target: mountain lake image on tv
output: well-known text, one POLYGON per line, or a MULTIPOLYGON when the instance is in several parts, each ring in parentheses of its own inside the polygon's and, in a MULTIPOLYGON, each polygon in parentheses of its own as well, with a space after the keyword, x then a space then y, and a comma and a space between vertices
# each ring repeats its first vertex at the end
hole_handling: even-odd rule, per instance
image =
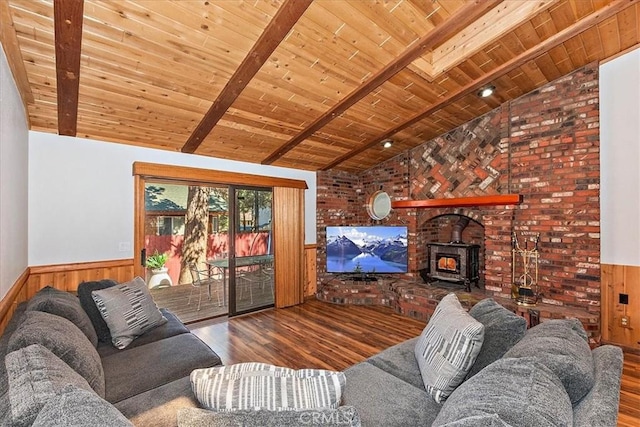
POLYGON ((336 273, 375 274, 400 273, 406 273, 408 256, 407 237, 407 226, 330 226, 326 228, 327 249, 327 273, 336 273))

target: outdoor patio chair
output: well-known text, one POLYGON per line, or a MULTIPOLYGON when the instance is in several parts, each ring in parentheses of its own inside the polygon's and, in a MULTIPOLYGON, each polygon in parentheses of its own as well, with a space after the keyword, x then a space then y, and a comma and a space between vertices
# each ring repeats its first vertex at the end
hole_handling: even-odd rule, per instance
POLYGON ((236 277, 238 280, 238 284, 239 296, 242 300, 246 291, 248 291, 250 299, 250 304, 253 305, 253 289, 254 284, 259 284, 261 279, 258 272, 249 268, 245 268, 241 271, 237 271, 236 277))
POLYGON ((261 264, 260 268, 261 282, 261 291, 264 292, 264 288, 265 284, 268 284, 270 288, 272 297, 274 297, 274 290, 273 286, 274 280, 274 272, 273 261, 261 264))
POLYGON ((217 285, 217 280, 209 275, 209 270, 199 270, 195 264, 190 264, 189 268, 192 278, 192 287, 187 304, 190 304, 193 292, 198 287, 198 304, 197 311, 199 311, 201 306, 201 300, 202 288, 206 286, 208 293, 208 299, 211 300, 211 287, 214 286, 218 301, 218 306, 222 306, 222 301, 220 297, 219 288, 217 285))

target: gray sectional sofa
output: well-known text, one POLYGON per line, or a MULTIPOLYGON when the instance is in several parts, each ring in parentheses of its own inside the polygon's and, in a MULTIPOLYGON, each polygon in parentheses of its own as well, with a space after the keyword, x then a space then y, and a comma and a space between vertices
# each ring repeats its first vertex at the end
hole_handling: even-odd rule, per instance
MULTIPOLYGON (((468 313, 484 326, 482 345, 463 381, 443 403, 438 403, 425 386, 416 351, 422 336, 403 342, 345 370, 346 381, 341 408, 304 419, 307 426, 314 420, 323 425, 406 426, 615 426, 617 417, 623 352, 617 347, 607 345, 590 350, 582 324, 575 320, 549 320, 527 331, 525 321, 488 298, 475 305, 468 313)), ((20 304, 0 340, 0 365, 0 426, 134 425, 145 426, 183 426, 300 425, 301 417, 273 416, 267 411, 217 414, 199 409, 180 409, 200 407, 192 391, 189 375, 194 369, 221 365, 220 358, 168 311, 161 310, 167 321, 138 337, 122 351, 104 340, 104 325, 89 326, 85 318, 78 315, 74 295, 45 290, 72 307, 67 310, 50 310, 47 304, 20 304), (9 374, 14 382, 9 390, 9 374)))
POLYGON ((464 380, 443 403, 437 403, 426 390, 417 360, 415 349, 420 337, 403 342, 345 370, 346 386, 343 403, 356 408, 363 426, 420 426, 478 427, 487 426, 540 427, 545 426, 614 427, 617 421, 623 354, 618 346, 604 345, 591 350, 587 343, 587 335, 579 321, 574 319, 548 321, 527 330, 524 320, 489 299, 478 302, 468 313, 485 325, 484 343, 474 364, 464 380))
POLYGON ((167 321, 140 336, 123 350, 116 349, 111 343, 88 338, 83 331, 88 330, 86 318, 79 319, 74 295, 44 288, 57 303, 40 305, 47 312, 34 309, 27 303, 20 304, 0 339, 0 368, 0 426, 33 425, 39 426, 66 425, 122 425, 177 426, 177 412, 181 407, 199 407, 192 391, 189 376, 194 369, 222 365, 219 356, 190 331, 169 311, 160 309, 167 321), (32 380, 31 392, 20 393, 20 387, 9 388, 8 372, 11 368, 15 378, 32 380), (78 379, 74 372, 64 371, 64 377, 49 350, 68 364, 86 380, 78 379), (81 385, 71 389, 56 389, 55 380, 62 378, 62 382, 81 385), (20 405, 22 400, 30 405, 20 405), (48 377, 44 383, 41 377, 48 377))

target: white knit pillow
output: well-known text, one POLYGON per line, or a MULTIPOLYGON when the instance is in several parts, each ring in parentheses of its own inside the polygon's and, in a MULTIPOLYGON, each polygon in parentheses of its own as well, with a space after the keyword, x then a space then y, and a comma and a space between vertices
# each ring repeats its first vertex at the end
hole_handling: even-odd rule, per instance
POLYGON ((478 356, 484 339, 484 326, 468 314, 460 304, 457 297, 454 293, 450 293, 442 299, 436 308, 428 324, 420 335, 415 348, 415 354, 426 389, 437 402, 443 403, 446 399, 464 379, 478 356))
POLYGON ((196 397, 203 407, 218 411, 259 410, 283 411, 328 408, 337 408, 340 404, 346 379, 343 373, 316 369, 305 369, 297 370, 260 363, 242 363, 233 365, 193 370, 190 377, 192 388, 196 397))

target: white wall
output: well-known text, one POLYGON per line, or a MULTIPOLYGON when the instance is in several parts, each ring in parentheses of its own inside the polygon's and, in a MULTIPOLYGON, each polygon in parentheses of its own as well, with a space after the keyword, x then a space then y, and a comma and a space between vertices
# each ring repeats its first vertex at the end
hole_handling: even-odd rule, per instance
POLYGON ((0 44, 0 299, 5 296, 11 287, 28 266, 28 255, 27 244, 28 224, 27 220, 28 206, 27 192, 28 188, 28 127, 22 101, 14 81, 3 50, 0 44))
POLYGON ((600 72, 601 188, 601 263, 640 266, 640 48, 601 65, 600 72))
POLYGON ((134 182, 132 174, 132 164, 136 161, 176 165, 305 180, 309 188, 305 195, 305 206, 306 244, 316 243, 316 176, 314 172, 224 160, 213 158, 64 136, 32 131, 29 136, 29 266, 129 258, 133 257, 134 199, 134 182))

